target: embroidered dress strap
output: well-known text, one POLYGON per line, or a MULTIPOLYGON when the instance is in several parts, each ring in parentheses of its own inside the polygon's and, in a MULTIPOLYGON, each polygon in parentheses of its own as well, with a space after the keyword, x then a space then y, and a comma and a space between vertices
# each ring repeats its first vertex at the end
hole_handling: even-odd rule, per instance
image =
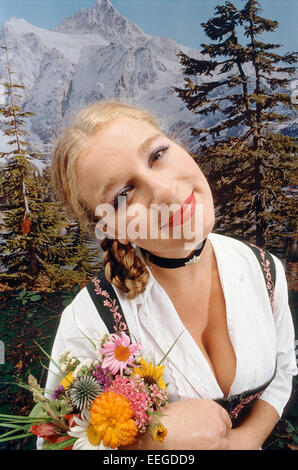
MULTIPOLYGON (((274 378, 275 372, 272 379, 266 383, 252 390, 246 391, 240 394, 231 396, 226 398, 215 399, 216 402, 225 408, 229 415, 232 422, 232 428, 239 426, 239 425, 251 407, 262 394, 274 378)), ((255 254, 263 272, 265 282, 272 310, 273 308, 273 303, 274 289, 276 277, 275 264, 272 256, 268 250, 262 249, 251 243, 243 241, 255 254)))
POLYGON ((272 256, 267 249, 262 249, 251 243, 247 242, 242 242, 249 246, 255 254, 258 260, 262 270, 265 282, 269 297, 270 303, 273 310, 274 288, 275 284, 276 276, 275 264, 272 256))
POLYGON ((129 332, 126 320, 116 293, 111 285, 107 280, 102 269, 96 276, 88 282, 86 286, 90 296, 100 316, 104 322, 110 334, 125 332, 129 336, 129 332))
POLYGON ((215 399, 214 401, 221 405, 229 414, 232 424, 232 428, 238 427, 247 414, 252 405, 257 401, 268 386, 274 378, 274 375, 271 380, 264 384, 252 390, 249 390, 237 395, 234 395, 230 397, 224 398, 215 399))

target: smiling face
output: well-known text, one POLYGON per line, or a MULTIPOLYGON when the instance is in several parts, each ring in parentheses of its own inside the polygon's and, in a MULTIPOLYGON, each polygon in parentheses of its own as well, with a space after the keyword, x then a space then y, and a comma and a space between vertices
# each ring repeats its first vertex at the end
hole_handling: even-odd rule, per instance
POLYGON ((214 208, 210 188, 203 174, 191 156, 180 146, 169 139, 148 122, 128 117, 119 117, 104 126, 95 134, 88 138, 88 151, 77 160, 76 174, 79 191, 89 208, 95 212, 100 204, 109 204, 116 212, 116 228, 115 237, 123 243, 131 241, 157 255, 171 257, 185 256, 185 240, 182 235, 179 239, 172 237, 175 224, 183 226, 188 218, 191 227, 195 231, 193 212, 195 202, 203 208, 203 221, 202 234, 205 239, 214 226, 214 208), (161 205, 173 207, 174 216, 163 221, 159 213, 155 226, 152 221, 152 209, 161 205), (146 236, 130 237, 128 227, 137 217, 138 226, 147 227, 146 236), (182 215, 181 219, 182 225, 177 222, 177 214, 182 215), (140 209, 139 214, 130 210, 137 207, 140 209), (170 237, 165 238, 165 226, 170 237), (191 205, 183 207, 183 203, 191 205))

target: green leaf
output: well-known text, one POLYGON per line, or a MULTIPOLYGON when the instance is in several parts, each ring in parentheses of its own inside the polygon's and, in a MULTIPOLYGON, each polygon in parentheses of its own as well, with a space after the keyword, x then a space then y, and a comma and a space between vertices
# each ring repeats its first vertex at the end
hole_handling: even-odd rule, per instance
POLYGON ((57 363, 39 344, 35 341, 34 341, 36 345, 37 345, 50 361, 52 361, 54 364, 58 369, 61 373, 63 375, 64 375, 62 370, 58 364, 57 363))
POLYGON ((31 301, 37 301, 41 299, 41 296, 38 294, 36 294, 31 297, 30 298, 31 301))
POLYGON ((32 437, 33 434, 31 432, 29 433, 21 434, 14 436, 7 437, 2 439, 3 438, 0 438, 0 442, 3 442, 17 439, 21 439, 27 437, 32 437))
POLYGON ((62 301, 62 305, 65 307, 67 307, 70 303, 72 301, 72 297, 68 298, 70 299, 66 299, 62 301))
POLYGON ((66 447, 70 445, 73 445, 77 439, 78 438, 71 438, 64 441, 53 444, 52 444, 45 440, 42 445, 42 450, 62 450, 66 447))
POLYGON ((283 421, 285 421, 288 434, 289 433, 295 433, 296 430, 294 426, 286 419, 283 421))
POLYGON ((17 295, 19 296, 15 297, 18 299, 26 296, 27 295, 27 291, 23 290, 17 295))
POLYGON ((29 415, 30 418, 49 418, 49 416, 44 410, 42 406, 42 403, 39 402, 34 406, 29 415))
POLYGON ((85 338, 89 340, 94 347, 96 348, 96 344, 80 329, 76 322, 75 316, 73 311, 73 318, 75 323, 77 327, 85 338))
POLYGON ((9 435, 10 437, 10 439, 14 439, 13 433, 14 435, 16 432, 25 431, 23 432, 27 431, 28 433, 30 426, 30 424, 26 426, 22 425, 24 426, 17 425, 7 424, 0 423, 3 427, 12 428, 14 428, 0 436, 0 442, 3 442, 9 435))
POLYGON ((80 288, 78 284, 74 284, 72 291, 75 295, 76 294, 79 292, 80 288))
POLYGON ((175 344, 176 344, 180 337, 183 333, 186 330, 183 330, 174 342, 170 348, 167 352, 162 358, 158 364, 159 367, 163 362, 167 356, 173 348, 175 344))

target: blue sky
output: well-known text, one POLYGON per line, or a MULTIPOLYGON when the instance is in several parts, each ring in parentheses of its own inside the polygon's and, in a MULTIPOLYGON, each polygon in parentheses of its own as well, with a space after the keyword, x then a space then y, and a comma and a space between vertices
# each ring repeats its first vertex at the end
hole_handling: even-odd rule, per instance
MULTIPOLYGON (((199 49, 201 43, 207 41, 200 23, 209 19, 213 15, 215 5, 223 4, 225 0, 111 0, 112 3, 121 14, 135 23, 145 32, 152 35, 167 36, 172 38, 181 44, 199 49)), ((0 25, 12 16, 21 17, 33 24, 43 28, 55 29, 64 18, 72 15, 81 8, 91 8, 97 0, 0 0, 0 25)), ((266 34, 265 40, 284 45, 279 52, 293 51, 298 49, 297 25, 298 21, 298 0, 259 0, 264 10, 262 16, 279 21, 279 27, 274 34, 266 34)), ((234 4, 239 7, 244 4, 244 0, 234 0, 234 4)))

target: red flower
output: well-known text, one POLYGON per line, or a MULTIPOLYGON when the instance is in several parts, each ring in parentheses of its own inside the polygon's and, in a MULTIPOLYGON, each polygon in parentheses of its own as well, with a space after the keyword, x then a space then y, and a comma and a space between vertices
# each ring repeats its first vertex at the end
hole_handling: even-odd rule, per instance
POLYGON ((43 424, 33 425, 30 428, 30 432, 31 432, 36 436, 44 438, 42 439, 47 439, 49 436, 56 435, 56 428, 54 424, 55 423, 41 423, 43 424))
POLYGON ((64 417, 66 420, 69 427, 70 428, 77 425, 76 424, 74 421, 74 417, 76 417, 80 418, 80 414, 79 413, 77 414, 70 414, 64 415, 64 417))
MULTIPOLYGON (((53 444, 67 440, 72 438, 69 436, 64 436, 60 434, 57 433, 57 427, 53 424, 55 423, 41 423, 43 424, 33 425, 30 428, 30 432, 31 432, 36 436, 43 438, 46 442, 46 439, 49 443, 53 444)), ((72 450, 72 445, 64 448, 63 450, 72 450)), ((73 415, 65 415, 70 417, 69 420, 73 419, 73 415)))

